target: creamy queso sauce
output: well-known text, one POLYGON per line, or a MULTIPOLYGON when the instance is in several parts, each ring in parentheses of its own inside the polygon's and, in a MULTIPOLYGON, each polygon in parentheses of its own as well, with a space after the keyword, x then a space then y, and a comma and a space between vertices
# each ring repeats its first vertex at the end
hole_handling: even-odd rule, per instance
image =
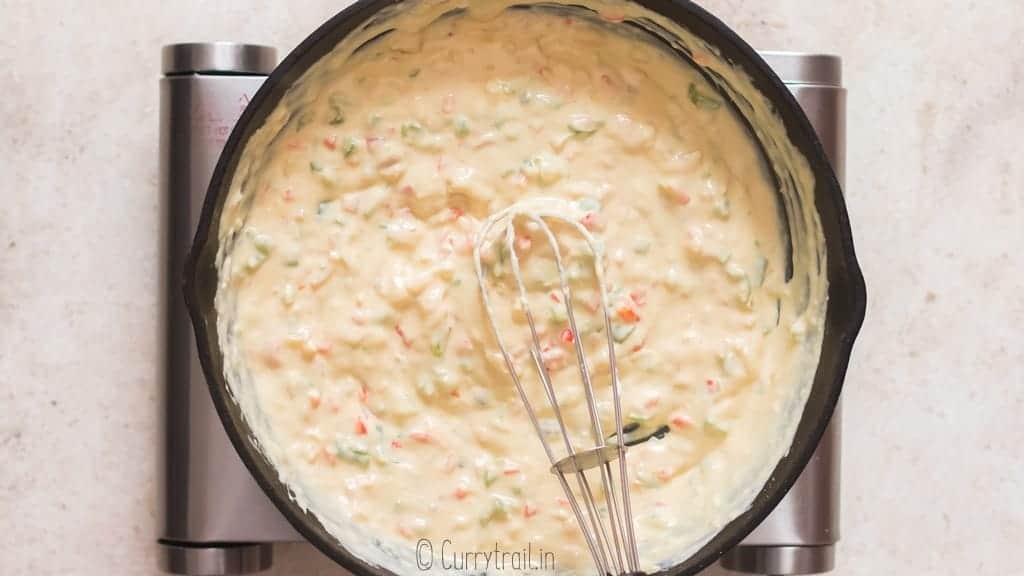
MULTIPOLYGON (((656 45, 588 20, 534 10, 490 11, 419 20, 352 53, 343 47, 312 69, 250 142, 223 213, 218 307, 229 382, 264 451, 300 503, 312 510, 340 541, 369 562, 407 573, 415 542, 425 537, 447 552, 533 549, 552 553, 558 571, 590 573, 594 568, 572 514, 512 385, 484 315, 473 267, 473 239, 489 215, 522 200, 555 201, 600 242, 626 419, 639 435, 660 429, 669 433, 629 449, 630 486, 641 560, 647 570, 679 561, 745 509, 787 447, 804 401, 820 341, 824 281, 786 282, 788 244, 772 178, 750 135, 702 76, 656 45)), ((590 438, 572 342, 582 338, 599 391, 608 389, 608 358, 592 264, 576 240, 562 240, 579 316, 579 335, 569 331, 547 243, 524 225, 514 239, 540 328, 544 355, 576 438, 590 438)), ((522 373, 530 375, 528 336, 508 280, 508 254, 490 243, 483 256, 502 330, 522 373)), ((794 241, 793 268, 804 269, 807 250, 794 241)), ((550 411, 541 411, 542 426, 557 435, 550 411)), ((525 378, 533 398, 542 399, 539 382, 525 378)), ((610 417, 607 392, 599 392, 603 414, 610 417)))

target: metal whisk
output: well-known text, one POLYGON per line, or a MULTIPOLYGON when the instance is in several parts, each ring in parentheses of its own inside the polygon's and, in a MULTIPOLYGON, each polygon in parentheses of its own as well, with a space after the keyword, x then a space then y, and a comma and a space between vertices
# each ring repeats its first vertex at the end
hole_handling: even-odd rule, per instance
POLYGON ((620 575, 640 572, 630 499, 619 384, 604 273, 597 242, 588 230, 569 214, 574 213, 567 202, 554 199, 536 199, 518 203, 496 213, 485 221, 475 240, 474 259, 476 273, 487 317, 503 358, 532 424, 566 496, 600 574, 620 575), (548 368, 543 360, 540 339, 528 298, 515 245, 517 221, 531 222, 544 235, 552 251, 558 274, 561 294, 575 350, 591 425, 593 446, 576 448, 567 430, 548 368), (518 291, 520 305, 528 323, 532 339, 529 350, 563 439, 567 456, 558 459, 548 442, 496 321, 481 256, 482 248, 490 245, 491 230, 503 225, 505 247, 518 291), (583 238, 592 258, 607 340, 616 441, 610 444, 606 441, 597 407, 589 365, 576 322, 569 283, 559 244, 547 220, 565 223, 583 238), (598 470, 608 513, 606 518, 601 513, 587 474, 589 470, 598 470), (575 476, 579 494, 584 503, 582 508, 567 480, 567 476, 575 476), (618 459, 618 483, 611 463, 618 459))

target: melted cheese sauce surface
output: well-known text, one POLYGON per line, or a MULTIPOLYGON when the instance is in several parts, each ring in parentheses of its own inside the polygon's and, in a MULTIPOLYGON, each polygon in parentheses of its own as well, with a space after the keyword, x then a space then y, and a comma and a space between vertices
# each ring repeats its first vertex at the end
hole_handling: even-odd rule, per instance
MULTIPOLYGON (((559 571, 592 572, 591 560, 557 481, 524 412, 486 321, 472 265, 473 239, 489 215, 524 199, 552 199, 598 239, 606 273, 626 421, 638 437, 660 429, 669 433, 629 449, 631 492, 641 559, 647 569, 679 561, 745 508, 787 446, 806 391, 803 356, 817 354, 815 333, 822 307, 784 279, 788 250, 772 181, 750 134, 700 75, 654 45, 579 18, 518 10, 453 16, 384 36, 352 54, 328 58, 289 93, 253 143, 224 210, 220 336, 228 357, 228 379, 262 447, 300 501, 351 549, 379 565, 402 566, 419 538, 452 542, 447 551, 518 550, 530 544, 552 554, 559 571), (378 553, 381 545, 405 560, 378 553)), ((572 343, 583 339, 609 430, 608 359, 592 265, 578 238, 560 234, 578 316, 579 335, 569 330, 547 241, 524 222, 514 238, 550 369, 574 437, 585 447, 590 432, 572 343)), ((508 255, 496 242, 483 251, 501 327, 536 406, 545 405, 527 350, 528 335, 509 282, 508 255)), ((553 445, 560 439, 549 409, 540 413, 553 445)))

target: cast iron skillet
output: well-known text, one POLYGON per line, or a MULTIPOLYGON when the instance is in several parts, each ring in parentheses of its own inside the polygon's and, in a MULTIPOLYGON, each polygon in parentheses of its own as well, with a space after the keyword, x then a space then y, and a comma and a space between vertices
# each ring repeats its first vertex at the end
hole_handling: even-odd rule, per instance
MULTIPOLYGON (((678 23, 719 50, 723 57, 746 72, 758 90, 773 103, 785 126, 790 140, 807 158, 815 179, 814 200, 826 240, 828 299, 823 345, 813 385, 789 453, 782 458, 749 509, 730 523, 689 559, 658 574, 662 576, 692 575, 704 569, 748 535, 773 510, 799 476, 817 446, 839 397, 852 346, 865 315, 866 295, 863 279, 855 257, 847 213, 839 185, 813 130, 793 96, 754 50, 719 20, 688 0, 638 0, 639 4, 678 23)), ((325 530, 316 517, 294 504, 270 463, 249 440, 253 434, 229 392, 223 370, 223 357, 218 342, 214 301, 218 280, 215 263, 220 215, 237 164, 247 142, 279 102, 289 87, 316 61, 331 50, 347 34, 397 0, 360 0, 325 23, 293 50, 264 83, 241 116, 225 146, 212 177, 185 273, 185 297, 194 325, 201 363, 215 404, 232 443, 260 486, 299 533, 339 564, 359 576, 390 576, 389 572, 373 567, 348 552, 325 530)))

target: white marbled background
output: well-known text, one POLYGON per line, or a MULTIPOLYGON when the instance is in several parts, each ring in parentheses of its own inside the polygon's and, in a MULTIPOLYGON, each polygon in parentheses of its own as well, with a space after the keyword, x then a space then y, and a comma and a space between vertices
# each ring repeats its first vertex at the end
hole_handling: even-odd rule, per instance
MULTIPOLYGON (((1019 0, 708 0, 703 3, 759 48, 825 51, 843 55, 849 92, 848 203, 870 297, 868 316, 847 380, 844 423, 843 532, 836 576, 965 574, 1003 576, 1024 574, 1017 553, 1024 542, 1024 228, 1024 3, 1019 0)), ((269 43, 287 50, 345 3, 341 1, 62 1, 0 0, 0 575, 155 575, 157 403, 159 381, 158 302, 157 87, 160 45, 177 41, 217 39, 269 43)), ((279 548, 275 575, 340 573, 308 546, 279 548)))

